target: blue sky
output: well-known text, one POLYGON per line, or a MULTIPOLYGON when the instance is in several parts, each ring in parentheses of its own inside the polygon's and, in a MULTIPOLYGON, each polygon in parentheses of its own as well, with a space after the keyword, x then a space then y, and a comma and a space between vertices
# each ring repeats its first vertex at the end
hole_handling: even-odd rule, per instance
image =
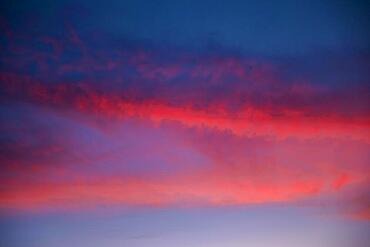
POLYGON ((163 209, 153 208, 130 209, 106 211, 102 210, 95 212, 86 211, 82 213, 67 213, 36 215, 31 216, 19 214, 13 218, 8 217, 0 223, 5 234, 5 244, 10 247, 17 246, 67 246, 123 246, 205 246, 267 246, 316 246, 320 247, 333 246, 351 246, 366 247, 369 240, 367 230, 369 223, 365 221, 357 222, 340 219, 327 215, 313 216, 314 212, 306 208, 298 208, 281 205, 267 205, 262 206, 256 205, 247 207, 231 207, 179 209, 167 208, 163 209))
POLYGON ((86 32, 102 31, 106 32, 107 38, 126 39, 153 42, 158 45, 174 45, 190 47, 221 46, 229 47, 247 52, 267 55, 282 54, 301 54, 322 49, 337 50, 368 49, 369 33, 367 26, 369 22, 365 1, 297 1, 293 0, 285 1, 229 1, 225 3, 221 1, 148 1, 144 0, 134 1, 71 1, 63 1, 13 1, 4 5, 7 18, 11 19, 14 25, 19 22, 29 26, 37 32, 60 32, 60 26, 66 23, 74 26, 82 35, 86 32))

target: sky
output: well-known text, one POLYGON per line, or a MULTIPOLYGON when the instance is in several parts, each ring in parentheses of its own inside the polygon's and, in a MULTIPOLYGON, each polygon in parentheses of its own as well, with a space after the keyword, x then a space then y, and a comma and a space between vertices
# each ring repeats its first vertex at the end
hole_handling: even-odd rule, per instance
POLYGON ((205 0, 173 1, 126 0, 120 1, 74 1, 15 0, 1 2, 0 23, 0 246, 14 247, 67 246, 113 246, 187 246, 270 247, 274 246, 369 247, 370 217, 370 19, 367 1, 324 0, 318 1, 209 1, 205 0))

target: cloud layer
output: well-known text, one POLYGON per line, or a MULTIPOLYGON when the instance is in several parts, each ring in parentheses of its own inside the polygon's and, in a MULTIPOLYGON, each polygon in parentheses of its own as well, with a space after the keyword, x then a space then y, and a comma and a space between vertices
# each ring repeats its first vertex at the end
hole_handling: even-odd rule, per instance
POLYGON ((267 58, 249 55, 223 49, 201 51, 190 49, 160 48, 143 43, 134 45, 127 41, 122 44, 89 41, 83 40, 73 28, 67 28, 68 35, 62 39, 51 36, 33 37, 17 35, 9 30, 1 45, 6 48, 0 53, 1 126, 0 155, 2 172, 0 207, 24 209, 51 207, 87 207, 101 205, 160 205, 241 204, 275 202, 301 202, 310 203, 328 201, 331 206, 340 202, 345 213, 369 218, 369 202, 364 195, 368 194, 370 125, 368 75, 367 64, 370 58, 362 53, 336 54, 328 56, 324 52, 301 58, 267 58), (325 73, 319 68, 326 65, 325 73), (355 63, 357 67, 346 66, 355 63))

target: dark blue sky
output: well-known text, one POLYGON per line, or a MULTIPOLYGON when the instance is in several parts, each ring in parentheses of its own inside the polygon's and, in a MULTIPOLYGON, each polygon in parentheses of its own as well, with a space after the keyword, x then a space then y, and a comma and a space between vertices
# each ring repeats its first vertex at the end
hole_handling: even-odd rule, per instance
POLYGON ((293 54, 309 52, 318 49, 341 50, 364 49, 368 50, 370 41, 368 27, 370 17, 367 13, 368 5, 361 1, 337 1, 331 0, 297 1, 293 0, 277 1, 201 1, 194 0, 186 1, 147 1, 143 0, 127 1, 89 1, 80 0, 76 1, 13 1, 9 4, 4 4, 7 21, 11 20, 12 25, 17 25, 25 31, 34 30, 45 32, 60 32, 62 26, 66 24, 71 25, 81 34, 90 34, 96 31, 104 31, 109 38, 125 39, 145 41, 165 46, 170 45, 190 47, 198 47, 221 46, 242 50, 249 53, 260 53, 265 55, 278 54, 293 54))

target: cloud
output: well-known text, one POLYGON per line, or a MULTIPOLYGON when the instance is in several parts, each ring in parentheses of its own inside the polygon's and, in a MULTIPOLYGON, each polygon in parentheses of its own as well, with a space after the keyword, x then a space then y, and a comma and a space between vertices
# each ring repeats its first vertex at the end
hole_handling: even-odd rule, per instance
MULTIPOLYGON (((104 205, 149 205, 153 206, 176 205, 236 205, 256 203, 285 202, 291 203, 329 194, 340 194, 353 186, 366 189, 368 178, 368 144, 362 141, 332 139, 312 139, 308 140, 293 138, 282 140, 273 138, 237 136, 231 132, 205 128, 190 128, 179 123, 167 122, 157 125, 146 119, 127 118, 123 120, 95 119, 80 113, 68 114, 56 112, 33 106, 26 109, 28 117, 23 113, 17 114, 7 121, 18 135, 10 134, 10 141, 1 143, 2 153, 2 181, 0 201, 3 208, 13 208, 25 210, 52 208, 83 208, 104 205), (28 120, 17 124, 13 122, 22 117, 28 120)), ((347 212, 365 206, 350 198, 341 197, 332 201, 346 202, 349 206, 347 212)), ((10 110, 17 112, 26 106, 17 106, 10 110)), ((333 203, 330 208, 337 209, 333 203)))
POLYGON ((281 108, 277 111, 267 106, 257 106, 246 103, 238 108, 238 111, 231 111, 224 105, 214 104, 198 107, 193 105, 192 102, 174 105, 165 100, 153 99, 146 99, 134 100, 132 96, 125 97, 118 93, 105 93, 95 89, 88 84, 61 84, 49 85, 38 82, 30 78, 13 74, 3 74, 1 78, 5 86, 4 90, 6 97, 17 98, 22 101, 30 102, 43 105, 47 107, 70 109, 76 111, 116 118, 136 117, 150 120, 154 122, 171 121, 179 122, 188 127, 205 127, 223 130, 231 130, 235 135, 258 136, 270 136, 278 138, 297 137, 297 138, 328 137, 351 138, 369 141, 368 126, 369 121, 367 114, 353 117, 344 116, 338 112, 312 114, 305 109, 294 109, 287 107, 281 108))
MULTIPOLYGON (((368 201, 339 195, 354 187, 364 192, 369 178, 369 126, 368 89, 364 72, 350 85, 343 86, 334 75, 329 82, 317 82, 323 75, 306 76, 308 72, 317 71, 317 66, 308 66, 301 62, 295 66, 281 59, 269 59, 228 52, 162 49, 143 45, 105 46, 97 47, 93 41, 85 42, 73 29, 65 39, 50 37, 35 38, 10 36, 13 42, 0 55, 2 66, 0 71, 1 107, 0 143, 2 176, 0 203, 4 208, 85 207, 100 205, 160 205, 239 204, 300 201, 337 194, 336 200, 349 204, 347 212, 366 218, 368 201)), ((352 58, 360 64, 363 60, 352 58)))

